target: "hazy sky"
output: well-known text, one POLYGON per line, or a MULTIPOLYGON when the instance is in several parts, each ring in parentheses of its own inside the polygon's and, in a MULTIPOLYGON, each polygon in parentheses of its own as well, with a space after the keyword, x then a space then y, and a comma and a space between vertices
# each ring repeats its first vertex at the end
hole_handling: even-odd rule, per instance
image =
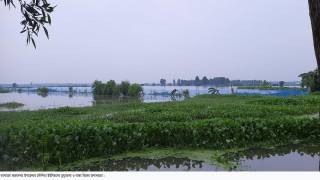
POLYGON ((58 5, 52 15, 52 25, 47 27, 50 37, 48 41, 42 30, 40 36, 36 38, 37 50, 32 45, 26 46, 26 34, 19 34, 23 26, 19 24, 22 19, 19 9, 9 9, 0 3, 0 83, 45 83, 79 83, 86 82, 90 83, 97 79, 104 81, 112 79, 117 81, 126 80, 133 82, 159 82, 160 78, 165 78, 170 83, 174 78, 193 79, 198 75, 201 79, 204 76, 210 77, 224 76, 233 79, 259 79, 272 81, 285 80, 299 80, 298 75, 316 68, 307 0, 96 0, 92 1, 84 0, 47 0, 58 5))

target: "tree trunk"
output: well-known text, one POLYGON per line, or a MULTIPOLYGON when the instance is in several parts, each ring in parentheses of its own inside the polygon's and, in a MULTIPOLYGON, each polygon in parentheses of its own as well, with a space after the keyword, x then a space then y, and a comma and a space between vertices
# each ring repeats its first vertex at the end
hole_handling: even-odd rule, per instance
POLYGON ((309 13, 311 21, 312 30, 313 34, 314 47, 316 60, 317 61, 318 75, 318 85, 320 85, 320 0, 308 0, 309 6, 309 13))

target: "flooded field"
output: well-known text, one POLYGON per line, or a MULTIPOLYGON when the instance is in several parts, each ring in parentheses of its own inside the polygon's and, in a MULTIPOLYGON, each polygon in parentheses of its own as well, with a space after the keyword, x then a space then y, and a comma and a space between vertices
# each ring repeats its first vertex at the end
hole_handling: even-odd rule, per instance
POLYGON ((320 144, 316 145, 297 145, 281 146, 274 149, 253 149, 243 152, 242 156, 239 160, 240 165, 242 170, 259 171, 320 171, 320 144))
MULTIPOLYGON (((25 106, 13 109, 5 108, 0 108, 0 111, 15 110, 33 110, 54 108, 67 106, 74 107, 79 107, 90 106, 98 104, 108 103, 123 102, 127 102, 131 100, 127 99, 117 99, 110 97, 104 96, 100 96, 94 97, 91 91, 91 87, 73 87, 74 92, 70 93, 67 87, 49 87, 49 94, 42 94, 40 95, 36 93, 36 89, 32 89, 28 88, 23 89, 19 92, 15 91, 8 93, 0 93, 0 104, 10 102, 16 102, 24 104, 25 106)), ((182 91, 188 89, 190 93, 190 97, 203 94, 208 94, 208 87, 200 86, 144 86, 144 96, 137 101, 139 101, 148 103, 153 102, 162 102, 176 100, 183 100, 183 98, 172 99, 170 95, 171 91, 175 89, 182 91)), ((294 90, 290 91, 286 90, 256 90, 236 89, 236 87, 232 87, 235 88, 234 93, 246 95, 258 95, 256 94, 271 96, 283 96, 304 95, 308 93, 307 91, 300 91, 294 90)), ((219 91, 220 94, 231 94, 232 92, 231 87, 216 87, 219 91)), ((135 101, 138 99, 134 99, 135 101)))
POLYGON ((202 161, 192 160, 187 158, 183 158, 169 157, 158 159, 147 159, 137 157, 133 158, 127 158, 123 160, 110 160, 103 163, 98 163, 88 166, 77 169, 75 170, 86 171, 142 171, 218 171, 218 170, 222 171, 224 169, 219 167, 206 163, 202 161))
POLYGON ((229 170, 236 171, 320 171, 320 144, 315 145, 309 144, 301 144, 297 145, 292 145, 280 146, 273 149, 265 149, 261 148, 257 149, 250 149, 238 154, 229 154, 234 157, 234 162, 236 162, 237 166, 233 168, 225 169, 221 167, 203 162, 205 161, 194 160, 187 158, 183 158, 169 157, 157 159, 147 159, 138 157, 126 158, 119 160, 108 160, 102 163, 94 163, 90 165, 75 169, 70 169, 70 170, 93 171, 231 171, 229 170))

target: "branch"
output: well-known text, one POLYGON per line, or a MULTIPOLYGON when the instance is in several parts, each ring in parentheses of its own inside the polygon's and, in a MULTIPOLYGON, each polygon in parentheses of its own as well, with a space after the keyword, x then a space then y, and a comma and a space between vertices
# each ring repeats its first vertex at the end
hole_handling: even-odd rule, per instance
MULTIPOLYGON (((20 5, 21 14, 22 14, 24 19, 22 20, 20 24, 23 25, 23 30, 19 33, 26 33, 27 35, 27 45, 31 43, 33 44, 34 48, 36 48, 36 44, 34 39, 33 37, 35 34, 37 37, 41 26, 44 31, 48 39, 49 39, 49 35, 48 31, 45 26, 47 24, 51 25, 51 20, 50 13, 54 12, 54 8, 57 6, 50 6, 52 5, 47 2, 47 0, 32 0, 28 3, 24 0, 18 0, 20 5)), ((4 1, 4 5, 9 7, 10 10, 11 4, 14 8, 16 6, 15 5, 12 0, 0 0, 0 1, 4 1)))

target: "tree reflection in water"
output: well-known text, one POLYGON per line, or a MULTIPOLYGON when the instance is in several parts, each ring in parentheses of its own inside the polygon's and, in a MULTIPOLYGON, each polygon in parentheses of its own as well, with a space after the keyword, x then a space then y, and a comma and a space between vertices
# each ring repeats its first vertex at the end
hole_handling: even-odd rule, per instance
POLYGON ((114 96, 100 95, 94 95, 93 98, 92 104, 94 105, 107 104, 120 103, 137 102, 143 102, 143 98, 139 97, 118 97, 114 96))
POLYGON ((202 171, 208 170, 212 171, 219 170, 218 168, 212 165, 207 164, 202 161, 196 161, 185 158, 181 158, 169 157, 158 159, 145 159, 136 157, 134 158, 128 158, 121 160, 109 160, 102 163, 96 164, 89 166, 84 167, 74 170, 79 171, 89 171, 87 170, 94 171, 171 171, 191 171, 189 170, 202 171))
POLYGON ((256 169, 259 170, 256 165, 260 166, 261 164, 267 169, 261 169, 269 171, 274 170, 280 171, 288 169, 290 171, 290 167, 284 167, 281 165, 273 166, 268 163, 273 164, 283 160, 281 157, 289 157, 284 159, 289 161, 287 162, 281 162, 285 166, 292 162, 290 158, 292 157, 297 160, 301 160, 302 159, 309 163, 308 167, 304 164, 294 164, 294 168, 300 171, 320 170, 320 144, 315 145, 309 144, 297 144, 295 145, 291 145, 279 146, 272 149, 259 148, 251 149, 236 153, 237 154, 231 153, 224 154, 221 158, 221 162, 231 161, 235 162, 240 166, 229 169, 223 169, 223 168, 208 164, 202 161, 191 160, 187 158, 181 158, 169 157, 158 159, 145 159, 137 157, 120 160, 108 160, 104 162, 100 162, 88 166, 84 166, 80 168, 70 169, 68 170, 83 171, 158 171, 228 171, 247 170, 251 171, 256 169), (269 162, 263 165, 264 159, 269 162), (257 162, 257 159, 260 164, 250 163, 251 162, 257 162), (248 163, 243 164, 244 160, 248 163))

